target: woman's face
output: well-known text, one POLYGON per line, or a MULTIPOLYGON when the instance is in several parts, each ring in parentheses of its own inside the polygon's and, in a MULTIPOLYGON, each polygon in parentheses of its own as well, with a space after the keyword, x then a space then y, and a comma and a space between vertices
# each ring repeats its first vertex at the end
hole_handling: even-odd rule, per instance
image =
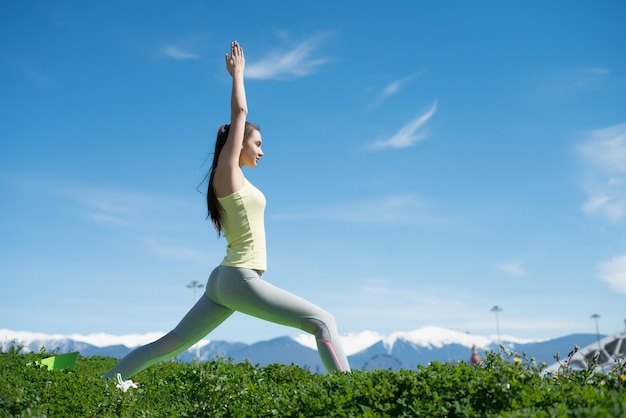
POLYGON ((254 130, 243 142, 242 151, 240 155, 240 167, 247 166, 253 168, 257 166, 259 159, 264 155, 261 148, 262 142, 261 134, 258 130, 254 130))

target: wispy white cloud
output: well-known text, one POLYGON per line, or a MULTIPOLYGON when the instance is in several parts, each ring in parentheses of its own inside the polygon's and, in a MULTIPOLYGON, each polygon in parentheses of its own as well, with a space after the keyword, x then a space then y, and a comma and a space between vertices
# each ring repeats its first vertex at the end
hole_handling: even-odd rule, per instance
POLYGON ((202 58, 197 54, 192 52, 186 51, 172 45, 170 45, 163 48, 163 53, 167 56, 176 60, 181 60, 179 61, 186 60, 197 59, 202 58))
POLYGON ((23 64, 22 68, 27 76, 34 80, 39 84, 45 87, 57 87, 58 83, 54 81, 49 77, 33 67, 27 64, 23 64))
POLYGON ((583 204, 582 209, 585 213, 592 215, 599 215, 604 217, 611 222, 618 222, 625 218, 626 212, 626 199, 622 197, 611 196, 602 194, 596 194, 589 197, 589 199, 583 204))
POLYGON ((501 263, 496 266, 497 269, 505 273, 515 276, 521 276, 525 275, 525 272, 523 268, 520 264, 512 262, 509 262, 505 263, 501 263))
POLYGON ((171 43, 164 45, 161 49, 161 53, 167 57, 180 61, 198 59, 202 58, 198 53, 193 50, 197 49, 198 39, 189 39, 176 43, 171 43))
POLYGON ((626 294, 626 254, 624 255, 614 257, 609 260, 600 263, 598 269, 599 270, 598 277, 601 280, 609 284, 609 285, 615 292, 626 294))
POLYGON ((110 240, 120 240, 126 244, 131 242, 165 259, 174 259, 206 264, 208 260, 219 258, 220 255, 207 254, 205 247, 199 248, 192 231, 196 230, 195 222, 205 224, 207 232, 211 232, 211 225, 205 222, 201 202, 179 197, 118 188, 110 188, 79 184, 71 184, 49 180, 16 178, 10 180, 15 186, 37 193, 46 193, 45 198, 49 205, 57 205, 64 216, 62 222, 76 229, 92 232, 89 225, 96 226, 95 231, 105 231, 110 240), (193 240, 191 245, 170 244, 179 240, 181 236, 189 237, 193 240))
POLYGON ((587 194, 587 200, 582 206, 582 210, 587 214, 601 216, 612 222, 618 222, 626 218, 626 124, 620 124, 605 128, 587 132, 585 142, 577 148, 584 165, 583 187, 587 194))
POLYGON ((322 219, 340 222, 364 224, 410 225, 439 224, 451 223, 451 220, 431 213, 429 206, 425 199, 413 194, 405 194, 382 198, 377 198, 315 206, 310 206, 277 212, 273 217, 277 219, 322 219))
POLYGON ((587 134, 588 140, 580 147, 580 151, 585 161, 602 170, 609 172, 626 173, 626 123, 592 131, 587 134))
POLYGON ((381 95, 382 98, 387 98, 394 95, 400 91, 408 82, 417 76, 421 74, 421 70, 420 72, 416 72, 409 75, 399 80, 397 80, 389 84, 382 90, 381 95))
POLYGON ((139 215, 138 203, 146 198, 139 195, 116 191, 100 189, 89 187, 70 187, 64 194, 72 200, 78 203, 78 211, 86 218, 96 223, 118 226, 126 226, 132 223, 132 219, 139 215))
POLYGON ((412 146, 419 141, 426 139, 427 135, 423 131, 423 127, 435 113, 437 109, 437 102, 435 101, 425 112, 409 122, 405 125, 390 138, 376 141, 369 145, 369 149, 376 150, 387 148, 404 148, 412 146))
POLYGON ((423 71, 419 71, 411 74, 401 79, 393 81, 387 85, 379 92, 377 97, 374 100, 369 106, 370 108, 378 106, 389 98, 397 94, 402 91, 409 82, 414 78, 420 75, 423 71))
MULTIPOLYGON (((364 279, 351 289, 355 296, 348 301, 344 299, 330 310, 342 319, 342 329, 360 330, 364 323, 368 324, 369 329, 376 329, 380 332, 398 331, 399 329, 414 330, 426 325, 434 325, 463 331, 482 332, 493 333, 491 339, 496 339, 495 331, 496 325, 493 313, 489 312, 490 302, 490 295, 483 290, 477 293, 472 290, 473 286, 449 286, 432 279, 417 277, 413 280, 414 286, 407 286, 405 282, 399 282, 397 278, 389 279, 380 278, 364 279)), ((546 317, 545 312, 529 311, 522 316, 516 316, 505 309, 500 319, 503 332, 502 338, 508 338, 505 334, 522 332, 525 337, 535 339, 547 336, 553 337, 564 330, 576 332, 580 329, 580 323, 575 319, 565 321, 557 318, 546 317)))
POLYGON ((601 75, 606 75, 612 73, 611 69, 599 67, 586 67, 588 68, 583 68, 581 71, 584 73, 590 74, 601 75))
MULTIPOLYGON (((123 231, 126 240, 130 239, 141 244, 150 251, 162 258, 180 260, 204 264, 210 259, 205 252, 192 247, 171 244, 181 233, 185 233, 191 228, 188 224, 189 213, 196 204, 187 200, 169 196, 123 190, 110 189, 88 186, 60 186, 56 193, 74 204, 69 208, 72 214, 95 224, 102 228, 109 228, 123 231)), ((197 220, 202 221, 200 212, 197 220)))
MULTIPOLYGON (((368 316, 372 314, 372 306, 376 306, 386 312, 385 321, 405 320, 407 318, 431 318, 436 317, 441 320, 454 319, 458 318, 458 313, 465 310, 467 301, 464 299, 467 295, 460 291, 452 294, 448 288, 438 287, 434 285, 417 285, 413 287, 409 287, 394 280, 379 278, 366 278, 353 290, 360 295, 359 299, 363 308, 363 312, 369 311, 368 316)), ((423 282, 415 279, 419 283, 423 282)))
POLYGON ((400 89, 403 83, 401 79, 398 81, 392 82, 392 83, 385 87, 381 93, 382 98, 383 97, 389 97, 397 93, 400 89))
POLYGON ((124 226, 125 223, 122 217, 109 213, 97 212, 90 212, 85 215, 88 219, 96 223, 101 224, 106 224, 114 226, 124 226))
POLYGON ((320 66, 328 62, 328 58, 318 57, 314 55, 325 37, 322 35, 317 35, 287 50, 273 51, 269 52, 266 56, 255 62, 246 64, 246 77, 252 79, 289 79, 306 76, 312 73, 320 66))
POLYGON ((549 91, 562 94, 563 93, 581 92, 606 88, 610 86, 612 70, 604 67, 585 67, 583 68, 575 68, 555 74, 554 78, 550 82, 550 86, 547 87, 549 91))
POLYGON ((144 241, 151 250, 163 258, 194 262, 202 264, 208 264, 208 258, 206 253, 189 247, 166 245, 154 239, 146 239, 144 241))
POLYGON ((0 60, 5 61, 10 65, 11 65, 22 75, 41 86, 48 88, 54 88, 59 86, 59 83, 48 75, 43 73, 36 67, 20 58, 15 58, 8 56, 0 56, 0 60))
POLYGON ((179 199, 136 192, 85 186, 63 186, 58 189, 58 193, 69 200, 74 201, 77 205, 75 210, 85 218, 97 223, 119 226, 131 226, 145 223, 151 219, 163 216, 163 212, 173 212, 175 207, 179 208, 189 203, 179 199))

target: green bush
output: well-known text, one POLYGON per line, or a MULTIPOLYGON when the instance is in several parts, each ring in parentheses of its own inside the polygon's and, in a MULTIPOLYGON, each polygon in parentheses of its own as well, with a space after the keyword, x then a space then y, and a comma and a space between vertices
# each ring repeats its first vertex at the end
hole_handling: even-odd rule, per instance
POLYGON ((105 381, 100 378, 117 360, 104 357, 79 357, 74 370, 53 370, 29 364, 51 353, 20 353, 19 348, 0 354, 0 417, 416 417, 626 417, 626 368, 623 360, 610 373, 594 373, 592 369, 577 371, 569 370, 566 360, 558 373, 548 375, 543 372, 545 365, 536 365, 533 360, 511 352, 488 353, 480 366, 474 367, 464 363, 452 364, 433 363, 416 369, 396 372, 390 370, 358 371, 317 375, 296 366, 272 365, 261 368, 247 363, 235 364, 219 358, 203 363, 162 362, 134 376, 141 386, 124 392, 116 388, 116 381, 105 381))

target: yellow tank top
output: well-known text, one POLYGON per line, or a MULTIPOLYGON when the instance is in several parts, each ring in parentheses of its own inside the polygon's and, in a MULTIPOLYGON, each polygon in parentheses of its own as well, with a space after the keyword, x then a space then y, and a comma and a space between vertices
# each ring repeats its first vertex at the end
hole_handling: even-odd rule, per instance
POLYGON ((224 235, 227 241, 227 253, 221 264, 225 266, 240 267, 262 271, 266 271, 266 245, 264 225, 264 212, 266 200, 262 192, 245 179, 245 184, 240 190, 229 195, 218 199, 224 210, 223 217, 221 223, 224 235))

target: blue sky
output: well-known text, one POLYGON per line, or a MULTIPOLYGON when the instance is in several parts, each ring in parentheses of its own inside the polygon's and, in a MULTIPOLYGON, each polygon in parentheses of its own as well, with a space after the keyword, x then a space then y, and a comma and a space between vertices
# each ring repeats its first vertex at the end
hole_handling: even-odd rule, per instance
MULTIPOLYGON (((430 2, 239 2, 106 2, 0 2, 0 281, 0 328, 53 333, 142 333, 171 330, 193 303, 193 291, 185 286, 194 280, 204 282, 223 256, 225 246, 205 219, 204 197, 197 189, 208 167, 217 127, 229 119, 230 80, 223 59, 232 39, 240 42, 246 53, 249 120, 261 125, 265 154, 258 168, 245 174, 267 197, 268 280, 332 311, 343 334, 368 330, 385 333, 435 326, 482 335, 495 334, 494 304, 500 306, 500 332, 522 338, 545 338, 596 331, 591 315, 598 313, 601 334, 622 331, 626 315, 626 56, 624 52, 626 6, 622 1, 430 2)), ((299 332, 236 314, 208 338, 251 342, 299 332)))

